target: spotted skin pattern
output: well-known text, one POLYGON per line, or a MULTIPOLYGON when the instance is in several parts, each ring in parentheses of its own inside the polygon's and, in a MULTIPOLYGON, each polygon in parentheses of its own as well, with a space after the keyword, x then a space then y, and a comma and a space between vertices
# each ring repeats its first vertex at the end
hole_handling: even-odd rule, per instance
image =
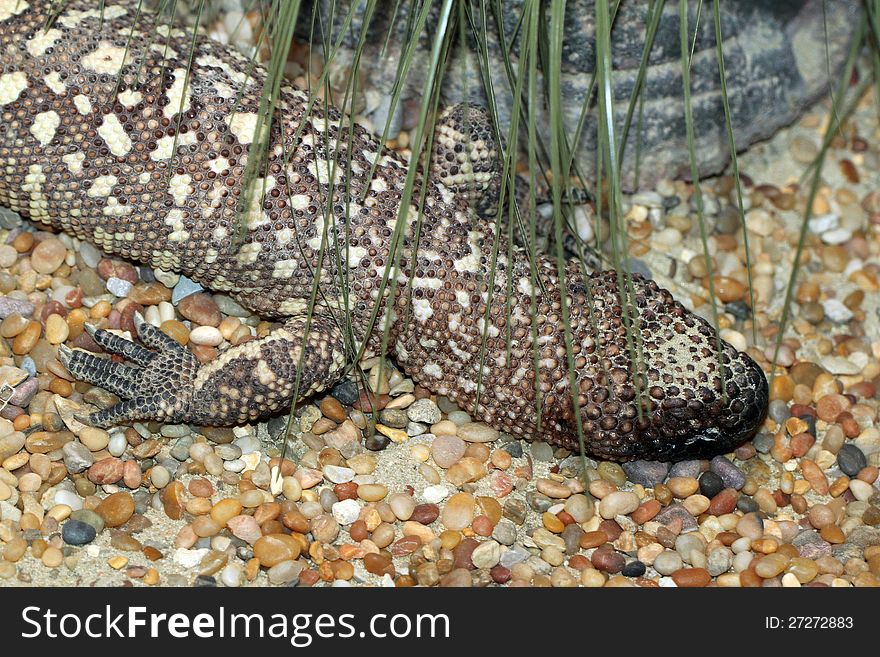
POLYGON ((766 412, 767 384, 761 369, 747 356, 723 344, 726 391, 723 395, 715 331, 651 281, 634 279, 646 384, 638 395, 614 272, 588 274, 572 261, 565 272, 578 394, 571 395, 562 325, 560 276, 554 260, 539 254, 534 273, 523 250, 498 254, 491 290, 489 273, 496 225, 474 214, 467 194, 457 194, 432 175, 416 245, 416 206, 399 213, 409 161, 384 147, 361 126, 346 124, 336 109, 307 111, 308 94, 289 85, 281 88, 280 121, 273 122, 269 152, 250 205, 242 243, 233 242, 265 71, 232 49, 207 39, 197 39, 191 75, 185 73, 192 38, 183 31, 154 26, 152 15, 137 16, 136 0, 104 4, 70 0, 46 32, 46 0, 0 0, 0 203, 33 220, 91 242, 111 254, 182 273, 212 289, 229 293, 256 314, 285 320, 267 336, 223 350, 215 361, 204 365, 152 327, 139 321, 140 346, 98 330, 94 338, 105 350, 123 355, 129 364, 118 364, 81 350, 59 349, 59 356, 74 376, 115 391, 127 400, 88 417, 93 424, 106 426, 143 419, 233 426, 288 407, 296 389, 302 398, 328 387, 344 373, 347 355, 339 314, 347 311, 356 344, 379 350, 385 318, 392 318, 389 347, 398 364, 421 386, 450 397, 490 425, 528 439, 539 438, 571 448, 578 446, 575 397, 589 453, 608 460, 677 459, 725 452, 752 434, 766 412), (395 227, 402 237, 396 292, 379 297, 380 284, 393 262, 390 252, 395 227), (307 311, 316 275, 321 289, 308 327, 307 311), (374 309, 379 327, 367 332, 374 309))

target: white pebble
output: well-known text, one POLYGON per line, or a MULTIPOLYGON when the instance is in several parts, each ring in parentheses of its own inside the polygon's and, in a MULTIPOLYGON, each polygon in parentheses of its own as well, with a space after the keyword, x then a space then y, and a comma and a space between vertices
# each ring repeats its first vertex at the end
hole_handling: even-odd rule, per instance
POLYGON ((128 443, 123 432, 118 431, 111 434, 108 445, 108 450, 112 456, 118 457, 122 455, 128 447, 128 443))
POLYGON ((324 477, 333 483, 337 484, 350 482, 354 479, 356 472, 350 468, 331 465, 328 465, 323 468, 324 477))
POLYGON ((153 326, 158 327, 160 326, 162 322, 160 314, 157 306, 149 306, 145 309, 144 316, 146 322, 153 326))
POLYGON ((868 501, 877 490, 872 485, 859 479, 852 479, 849 484, 849 488, 857 500, 863 502, 868 501))
POLYGON ((733 568, 735 572, 742 572, 747 569, 753 558, 753 554, 749 551, 737 553, 733 561, 733 568))
POLYGON ((201 345, 216 346, 220 345, 223 341, 222 335, 217 328, 210 326, 200 326, 190 331, 190 341, 195 344, 201 345))
POLYGON ((839 323, 844 323, 853 318, 853 314, 851 310, 844 305, 840 300, 833 298, 822 301, 825 314, 831 321, 839 323))
POLYGON ((439 503, 448 496, 449 492, 445 486, 440 484, 426 487, 423 492, 423 497, 427 503, 439 503))
POLYGON ((236 587, 240 586, 242 582, 243 570, 238 564, 229 564, 221 570, 220 579, 224 586, 231 587, 236 587))
POLYGON ((10 245, 3 244, 5 245, 0 245, 0 267, 8 268, 15 264, 19 255, 15 248, 10 245))
POLYGON ((161 322, 170 320, 175 319, 175 310, 172 304, 166 301, 163 301, 158 304, 158 309, 159 315, 161 322))
POLYGON ((852 231, 844 228, 839 228, 827 231, 822 234, 821 238, 824 243, 831 245, 837 245, 842 244, 848 241, 852 238, 852 231))
POLYGON ((837 228, 840 224, 838 215, 832 213, 811 218, 808 224, 810 230, 815 233, 821 234, 837 228))
POLYGON ((355 499, 348 499, 337 502, 332 505, 332 514, 335 520, 341 525, 346 526, 355 522, 359 517, 361 509, 360 505, 355 499))
POLYGON ((185 568, 195 568, 210 550, 207 548, 195 549, 177 548, 174 552, 173 557, 173 561, 179 564, 185 568))
POLYGON ((128 296, 133 286, 130 282, 114 277, 110 277, 106 282, 106 286, 107 290, 117 297, 122 298, 128 296))
POLYGON ((82 509, 83 501, 77 494, 71 491, 64 490, 60 490, 55 493, 54 500, 55 504, 63 504, 69 506, 74 511, 82 509))
POLYGON ((593 225, 595 220, 587 210, 587 205, 576 205, 574 211, 575 227, 578 235, 583 241, 588 242, 594 239, 594 235, 593 225))
POLYGON ((223 468, 228 471, 237 473, 243 471, 246 466, 245 460, 239 458, 239 459, 232 460, 224 462, 223 468))

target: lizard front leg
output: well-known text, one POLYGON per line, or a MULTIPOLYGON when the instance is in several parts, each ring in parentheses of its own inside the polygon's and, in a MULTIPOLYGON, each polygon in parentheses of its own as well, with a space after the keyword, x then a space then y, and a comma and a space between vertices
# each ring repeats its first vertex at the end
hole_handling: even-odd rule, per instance
POLYGON ((106 427, 138 420, 185 421, 199 425, 222 426, 241 424, 289 406, 293 400, 308 396, 331 384, 340 376, 345 363, 342 335, 332 317, 316 313, 307 327, 307 316, 294 317, 262 338, 249 341, 224 350, 215 361, 200 366, 192 353, 138 316, 135 321, 138 334, 146 348, 101 329, 92 331, 95 341, 107 351, 121 355, 132 364, 121 364, 82 350, 60 349, 60 356, 63 363, 76 378, 103 387, 125 399, 115 405, 90 414, 87 421, 94 426, 106 427))

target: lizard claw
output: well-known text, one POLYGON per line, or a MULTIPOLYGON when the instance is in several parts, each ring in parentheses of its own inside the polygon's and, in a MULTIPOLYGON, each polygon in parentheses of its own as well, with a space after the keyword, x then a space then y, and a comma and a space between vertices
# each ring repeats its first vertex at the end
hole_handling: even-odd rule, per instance
POLYGON ((134 322, 138 335, 146 346, 124 338, 115 333, 86 324, 86 329, 98 345, 108 353, 122 356, 128 363, 117 362, 82 349, 72 349, 65 345, 59 345, 58 359, 76 379, 101 387, 125 400, 77 420, 85 424, 106 427, 132 420, 164 418, 169 421, 176 421, 188 404, 189 396, 186 392, 199 365, 194 355, 155 327, 146 322, 141 315, 135 313, 134 322))

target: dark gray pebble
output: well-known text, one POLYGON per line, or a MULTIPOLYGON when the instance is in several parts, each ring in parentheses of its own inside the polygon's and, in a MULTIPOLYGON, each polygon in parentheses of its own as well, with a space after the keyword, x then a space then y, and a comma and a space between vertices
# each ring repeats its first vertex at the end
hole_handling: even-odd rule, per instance
POLYGON ((145 514, 150 506, 152 497, 150 493, 142 488, 132 494, 135 505, 135 512, 141 514, 145 514))
POLYGON ((282 440, 284 432, 286 431, 289 417, 289 413, 285 415, 272 417, 266 423, 265 429, 269 437, 274 441, 278 441, 282 440))
POLYGON ((686 461, 682 461, 672 464, 668 474, 669 478, 676 477, 686 477, 695 478, 700 474, 702 467, 701 460, 688 460, 686 461))
POLYGON ((97 534, 95 528, 91 525, 81 521, 68 519, 62 527, 62 537, 65 543, 72 545, 84 545, 89 543, 94 540, 97 534))
POLYGON ((510 456, 514 458, 518 458, 522 456, 523 452, 521 443, 518 439, 504 446, 503 448, 510 456))
POLYGON ((768 407, 768 413, 769 417, 779 424, 784 423, 790 416, 790 410, 787 402, 780 399, 771 401, 768 407))
POLYGON ((802 420, 807 424, 807 428, 805 432, 815 437, 816 435, 816 416, 809 413, 806 413, 798 416, 798 418, 802 420))
POLYGON ((720 476, 723 481, 725 487, 733 488, 738 491, 744 486, 746 478, 743 472, 729 460, 722 456, 717 456, 710 461, 710 470, 720 476))
POLYGON ((551 462, 554 458, 553 449, 547 442, 535 442, 530 445, 530 452, 534 460, 540 462, 551 462))
POLYGON ((645 564, 641 561, 635 560, 626 564, 621 572, 621 574, 627 577, 639 577, 645 574, 646 570, 645 564))
POLYGON ((840 470, 850 477, 854 477, 861 470, 867 466, 867 460, 865 454, 856 445, 850 444, 845 444, 839 450, 837 456, 837 460, 840 470))
POLYGON ((331 395, 344 405, 352 405, 358 398, 359 394, 357 385, 354 381, 348 380, 344 380, 336 385, 332 390, 331 395))
POLYGON ((623 469, 629 481, 651 488, 664 481, 670 469, 670 464, 665 462, 639 460, 622 464, 623 469))
POLYGON ((182 462, 185 461, 189 458, 189 450, 195 439, 190 435, 179 438, 174 444, 174 445, 169 452, 172 457, 178 461, 182 462))
POLYGON ((757 452, 767 454, 773 446, 774 440, 773 436, 763 429, 757 433, 752 442, 754 447, 757 452))
POLYGON ((736 507, 744 513, 749 513, 758 511, 759 507, 757 503, 750 497, 746 496, 742 496, 738 499, 736 507))
POLYGON ((725 305, 725 311, 731 314, 736 318, 741 320, 745 320, 749 318, 751 314, 751 311, 747 304, 742 301, 735 301, 725 305))
POLYGON ((723 490, 725 486, 724 482, 720 476, 714 472, 709 471, 702 474, 699 479, 699 482, 701 494, 711 499, 712 498, 723 490))

